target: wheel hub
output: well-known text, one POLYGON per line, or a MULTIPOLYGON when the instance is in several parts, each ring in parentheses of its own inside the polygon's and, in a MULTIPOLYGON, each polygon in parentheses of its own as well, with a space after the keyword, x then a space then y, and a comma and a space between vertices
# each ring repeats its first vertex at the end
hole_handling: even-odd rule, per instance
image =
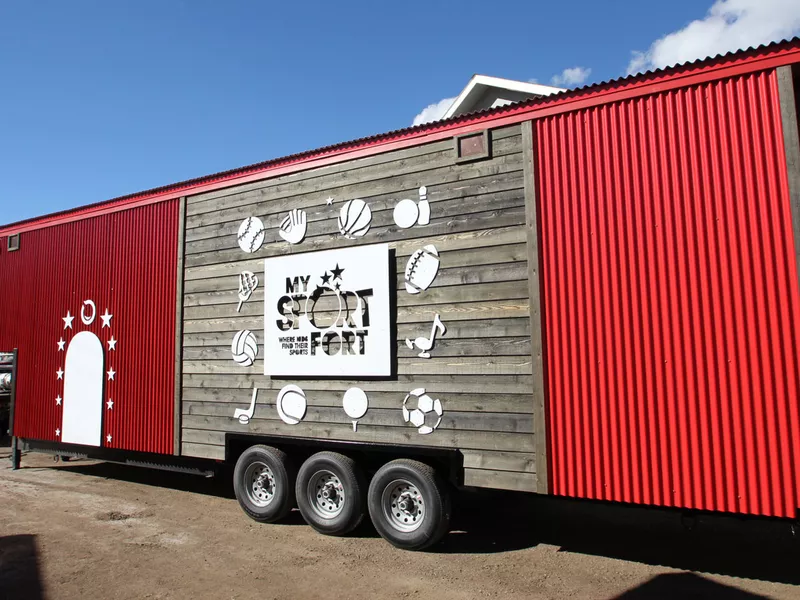
POLYGON ((255 462, 247 467, 245 474, 245 485, 247 492, 248 499, 257 506, 264 507, 271 503, 275 496, 276 492, 276 483, 274 474, 267 464, 260 462, 255 462))
POLYGON ((309 480, 307 488, 307 497, 309 504, 316 514, 326 519, 331 519, 339 515, 345 506, 346 496, 343 485, 339 478, 335 473, 325 470, 320 470, 312 476, 309 480))
POLYGON ((382 499, 383 510, 388 522, 396 529, 403 532, 413 532, 421 526, 425 518, 425 507, 421 492, 413 483, 403 480, 395 480, 384 488, 382 499))

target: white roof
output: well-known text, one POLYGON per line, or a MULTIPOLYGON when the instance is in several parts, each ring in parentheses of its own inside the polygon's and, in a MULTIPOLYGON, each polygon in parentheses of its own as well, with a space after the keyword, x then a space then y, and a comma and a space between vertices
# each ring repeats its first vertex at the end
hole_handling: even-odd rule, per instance
POLYGON ((492 103, 492 107, 519 101, 520 93, 529 97, 548 96, 565 90, 561 88, 483 75, 474 75, 466 86, 447 111, 442 118, 446 119, 461 114, 472 112, 475 108, 476 103, 483 97, 490 88, 495 88, 497 92, 497 99, 492 103), (515 100, 503 100, 502 91, 514 92, 515 100))

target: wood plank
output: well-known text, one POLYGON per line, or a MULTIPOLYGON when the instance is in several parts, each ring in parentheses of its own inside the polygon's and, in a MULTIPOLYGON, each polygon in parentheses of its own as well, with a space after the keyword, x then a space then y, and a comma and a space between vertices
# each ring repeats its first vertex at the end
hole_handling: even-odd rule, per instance
POLYGON ((501 471, 508 471, 522 473, 535 473, 535 456, 533 453, 511 452, 473 451, 469 450, 463 452, 463 461, 464 467, 476 469, 487 469, 501 471))
MULTIPOLYGON (((430 225, 422 227, 415 227, 400 231, 393 226, 370 231, 366 236, 357 240, 349 240, 341 236, 312 238, 303 242, 302 253, 386 242, 408 241, 412 240, 419 245, 427 244, 429 239, 442 235, 485 230, 491 227, 501 228, 524 225, 525 219, 524 206, 500 210, 490 210, 443 220, 431 221, 430 225)), ((243 252, 238 247, 187 256, 185 264, 190 267, 231 262, 241 260, 243 252)), ((256 254, 262 258, 297 253, 297 249, 288 244, 271 244, 260 249, 256 254)))
MULTIPOLYGON (((522 433, 532 433, 533 429, 531 414, 511 413, 490 413, 462 412, 450 410, 446 397, 441 397, 444 409, 441 422, 436 432, 447 430, 522 433)), ((365 415, 357 421, 359 431, 373 430, 377 428, 405 428, 410 426, 403 421, 401 408, 403 396, 397 395, 394 408, 384 409, 371 406, 365 415)), ((335 407, 315 406, 310 404, 303 420, 304 423, 347 425, 353 422, 340 406, 335 407)), ((183 416, 204 416, 226 418, 236 423, 233 417, 237 404, 224 404, 204 403, 187 405, 183 411, 183 416)), ((269 395, 269 402, 262 402, 259 396, 253 419, 283 423, 278 415, 274 402, 274 396, 269 395)))
MULTIPOLYGON (((444 304, 425 306, 413 306, 397 307, 397 323, 430 323, 436 314, 440 315, 441 319, 446 322, 455 321, 506 318, 516 318, 528 316, 528 300, 515 300, 444 304)), ((234 332, 244 329, 257 331, 263 329, 264 321, 264 315, 257 316, 216 318, 190 319, 184 320, 184 331, 188 333, 202 332, 227 331, 234 332)))
MULTIPOLYGON (((497 337, 517 337, 530 335, 530 320, 526 317, 517 319, 506 318, 456 322, 447 324, 447 338, 470 339, 478 338, 485 339, 497 337)), ((196 333, 184 333, 183 343, 185 347, 230 345, 235 329, 228 331, 216 331, 196 333)), ((419 325, 415 323, 397 325, 398 339, 418 336, 419 325)))
POLYGON ((505 471, 481 469, 464 468, 464 486, 496 489, 529 492, 536 492, 536 474, 532 473, 514 473, 505 471))
POLYGON ((784 66, 777 69, 779 95, 788 180, 789 188, 797 272, 800 281, 800 135, 798 123, 796 88, 792 66, 784 66))
MULTIPOLYGON (((438 304, 479 301, 527 299, 528 293, 527 283, 519 280, 504 281, 429 288, 425 293, 423 304, 427 306, 438 304)), ((238 303, 238 295, 235 287, 225 290, 190 293, 183 296, 188 318, 202 318, 202 313, 192 311, 196 308, 214 306, 229 306, 229 314, 236 311, 238 303)), ((256 289, 248 301, 237 314, 247 316, 263 313, 263 289, 256 289)), ((397 300, 399 306, 420 305, 420 297, 408 294, 399 294, 397 300)), ((211 317, 220 316, 215 313, 211 317)))
POLYGON ((190 443, 209 445, 224 448, 225 442, 225 432, 209 430, 188 429, 184 427, 182 432, 183 438, 183 444, 190 443))
MULTIPOLYGON (((475 265, 469 268, 440 268, 433 285, 426 291, 412 298, 404 292, 398 294, 398 305, 402 307, 459 302, 473 302, 495 300, 527 299, 528 287, 525 281, 528 268, 525 261, 495 265, 475 265), (493 289, 487 283, 495 284, 508 283, 506 287, 493 289), (507 295, 497 292, 501 289, 505 290, 507 295)), ((264 314, 263 285, 255 290, 249 300, 236 312, 238 304, 238 280, 233 277, 187 281, 183 316, 188 320, 221 318, 226 316, 245 317, 264 314)), ((394 279, 398 290, 404 290, 404 275, 400 274, 394 279)), ((328 312, 317 307, 315 314, 322 315, 328 312)))
MULTIPOLYGON (((254 197, 249 203, 242 202, 240 196, 235 196, 235 207, 223 203, 213 212, 194 216, 187 221, 187 240, 192 241, 217 235, 228 230, 231 223, 237 225, 246 217, 257 214, 265 223, 273 221, 279 222, 289 210, 296 208, 305 210, 310 223, 323 220, 339 212, 344 201, 353 198, 360 198, 368 202, 373 212, 392 210, 401 198, 418 198, 420 174, 416 173, 406 177, 397 177, 350 185, 338 190, 339 195, 315 190, 277 198, 273 194, 254 197), (329 196, 335 197, 333 205, 327 205, 325 199, 329 196)), ((510 155, 507 159, 495 161, 494 165, 502 168, 491 168, 491 162, 483 170, 470 172, 455 171, 451 164, 428 172, 428 200, 433 204, 476 196, 502 193, 523 187, 521 164, 518 155, 510 155)))
MULTIPOLYGON (((529 395, 521 394, 468 393, 448 393, 429 386, 429 390, 445 402, 447 410, 462 412, 531 414, 529 395)), ((183 400, 183 412, 190 414, 207 414, 205 406, 223 407, 227 405, 239 407, 250 402, 250 389, 204 388, 185 388, 183 400)), ((306 393, 309 406, 341 408, 344 390, 316 389, 301 382, 302 387, 306 393)), ((388 392, 376 391, 368 391, 369 408, 388 409, 397 409, 405 396, 403 391, 388 392)), ((257 402, 266 404, 274 401, 278 392, 272 389, 259 389, 257 402)), ((213 414, 227 415, 232 414, 233 410, 218 408, 222 412, 213 414)), ((408 386, 405 392, 410 391, 408 386)))
MULTIPOLYGON (((527 260, 527 249, 524 228, 520 226, 469 232, 448 236, 440 236, 425 241, 436 246, 442 261, 450 267, 478 264, 498 264, 520 260, 527 260)), ((241 271, 248 270, 257 273, 263 271, 264 265, 263 258, 245 258, 226 263, 193 267, 185 270, 187 280, 194 280, 228 276, 237 277, 241 271)), ((420 245, 420 241, 412 240, 404 243, 389 243, 390 248, 395 250, 397 273, 403 272, 408 258, 420 245)))
POLYGON ((399 427, 365 428, 353 433, 351 423, 343 424, 326 424, 306 422, 291 426, 280 421, 266 420, 253 418, 246 426, 231 418, 223 417, 197 416, 184 416, 184 430, 193 429, 250 434, 277 435, 338 441, 349 441, 383 443, 404 445, 467 449, 529 452, 533 452, 533 435, 517 433, 446 430, 439 430, 429 435, 421 435, 411 426, 399 427))
POLYGON ((180 455, 181 449, 180 435, 181 431, 181 396, 183 335, 184 277, 184 263, 185 247, 184 243, 186 210, 186 198, 182 196, 179 200, 178 217, 178 230, 175 311, 176 311, 174 373, 173 396, 173 455, 180 455))
MULTIPOLYGON (((524 206, 524 197, 521 185, 507 191, 466 197, 436 203, 431 201, 431 220, 430 225, 413 229, 420 229, 428 228, 452 218, 489 210, 499 211, 524 206)), ((191 255, 226 250, 238 250, 237 258, 241 258, 243 253, 239 247, 237 240, 238 230, 242 219, 221 224, 215 235, 186 242, 186 254, 191 255)), ((303 243, 295 248, 294 252, 303 252, 306 245, 317 239, 341 238, 338 223, 339 211, 328 207, 324 210, 307 215, 308 223, 308 231, 303 243)), ((379 210, 371 207, 372 218, 369 236, 376 235, 379 231, 408 232, 398 228, 394 222, 392 205, 379 210)), ((262 219, 265 229, 264 246, 277 245, 287 245, 279 235, 280 222, 286 215, 285 211, 262 219)), ((262 255, 263 246, 256 254, 262 255)))
POLYGON ((536 490, 541 493, 548 493, 546 412, 543 355, 542 322, 539 277, 539 262, 538 251, 539 243, 537 227, 538 219, 533 130, 532 121, 521 123, 523 144, 523 167, 525 175, 526 223, 527 244, 528 248, 527 275, 530 303, 531 335, 531 352, 533 383, 534 433, 537 461, 537 473, 536 490))
MULTIPOLYGON (((528 375, 435 375, 425 377, 424 383, 414 376, 399 375, 396 380, 372 381, 364 380, 357 383, 367 394, 380 391, 406 393, 410 390, 419 387, 424 387, 438 394, 455 393, 498 395, 526 394, 530 397, 532 378, 528 375)), ((185 373, 183 377, 184 393, 189 393, 189 388, 220 388, 234 390, 252 390, 253 386, 260 389, 277 391, 294 380, 286 379, 272 379, 262 374, 250 372, 238 375, 222 374, 197 374, 185 373)), ((303 390, 338 390, 341 394, 354 384, 351 380, 304 380, 302 384, 303 390)), ((246 400, 250 397, 245 395, 246 400)))
POLYGON ((225 448, 224 446, 185 442, 183 442, 181 446, 181 451, 183 456, 218 460, 225 460, 225 448))
MULTIPOLYGON (((482 356, 529 356, 531 350, 529 337, 524 337, 449 339, 445 337, 437 339, 435 347, 432 352, 435 357, 482 356)), ((225 345, 188 347, 184 349, 184 359, 193 361, 214 360, 231 360, 231 347, 229 343, 225 345)), ((400 338, 397 343, 397 355, 401 360, 417 358, 418 350, 408 348, 405 338, 400 338)), ((428 335, 427 331, 420 329, 419 334, 428 335)))
MULTIPOLYGON (((303 207, 311 194, 322 195, 322 199, 330 195, 342 200, 366 195, 363 190, 378 189, 387 184, 394 185, 394 193, 415 192, 419 186, 438 179, 432 172, 456 166, 453 161, 453 150, 452 148, 415 157, 403 158, 378 164, 327 173, 317 172, 314 177, 305 179, 286 177, 262 181, 258 188, 250 189, 244 186, 229 189, 229 195, 190 201, 189 227, 212 223, 216 217, 205 218, 222 210, 232 210, 249 205, 258 205, 268 198, 274 209, 287 210, 294 207, 303 207), (300 203, 290 207, 286 202, 287 198, 297 199, 300 203), (203 202, 202 211, 198 209, 199 202, 203 202)), ((519 137, 497 139, 493 144, 494 158, 483 165, 502 162, 505 157, 519 155, 519 137)), ((475 170, 463 169, 462 172, 472 175, 475 170)), ((222 218, 231 218, 231 213, 223 213, 222 218)))
MULTIPOLYGON (((509 375, 528 375, 531 371, 531 360, 529 355, 525 356, 462 356, 424 359, 416 358, 404 358, 399 360, 398 375, 421 375, 442 374, 447 375, 466 374, 475 375, 486 374, 509 375)), ((249 373, 260 373, 264 371, 263 358, 259 356, 251 367, 242 367, 229 358, 225 360, 183 360, 183 372, 189 374, 226 374, 237 375, 249 373)))

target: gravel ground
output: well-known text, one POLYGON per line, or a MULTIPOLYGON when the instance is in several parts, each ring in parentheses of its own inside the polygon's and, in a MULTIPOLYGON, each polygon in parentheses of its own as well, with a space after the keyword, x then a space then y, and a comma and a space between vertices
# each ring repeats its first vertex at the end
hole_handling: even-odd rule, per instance
POLYGON ((55 462, 49 455, 25 454, 21 471, 10 471, 7 448, 0 453, 0 598, 48 599, 196 598, 253 599, 314 598, 418 598, 455 599, 478 598, 695 599, 800 598, 800 545, 785 522, 734 519, 716 516, 687 517, 676 512, 560 500, 518 494, 472 493, 459 495, 454 531, 429 552, 413 553, 396 550, 381 539, 367 522, 347 538, 322 537, 306 526, 296 511, 283 525, 260 525, 248 519, 239 509, 227 482, 89 461, 55 462))

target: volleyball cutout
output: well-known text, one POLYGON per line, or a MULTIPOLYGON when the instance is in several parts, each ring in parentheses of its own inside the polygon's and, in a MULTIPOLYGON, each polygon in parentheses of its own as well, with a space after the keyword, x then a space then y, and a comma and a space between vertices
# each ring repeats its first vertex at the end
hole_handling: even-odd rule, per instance
POLYGON ((408 260, 405 272, 405 286, 408 293, 413 294, 417 294, 427 289, 433 282, 438 272, 440 262, 438 252, 434 245, 429 244, 420 249, 416 250, 408 260))
POLYGON ((240 330, 234 337, 231 347, 232 356, 234 361, 241 366, 252 366, 258 353, 258 347, 255 335, 250 330, 240 330))
POLYGON ((338 221, 340 233, 349 239, 353 239, 362 237, 369 231, 372 216, 371 211, 366 202, 360 199, 353 199, 345 203, 342 207, 338 221))
POLYGON ((261 247, 264 241, 265 235, 265 230, 262 221, 257 217, 251 217, 244 220, 239 227, 237 239, 239 246, 244 252, 251 253, 258 251, 261 247))

